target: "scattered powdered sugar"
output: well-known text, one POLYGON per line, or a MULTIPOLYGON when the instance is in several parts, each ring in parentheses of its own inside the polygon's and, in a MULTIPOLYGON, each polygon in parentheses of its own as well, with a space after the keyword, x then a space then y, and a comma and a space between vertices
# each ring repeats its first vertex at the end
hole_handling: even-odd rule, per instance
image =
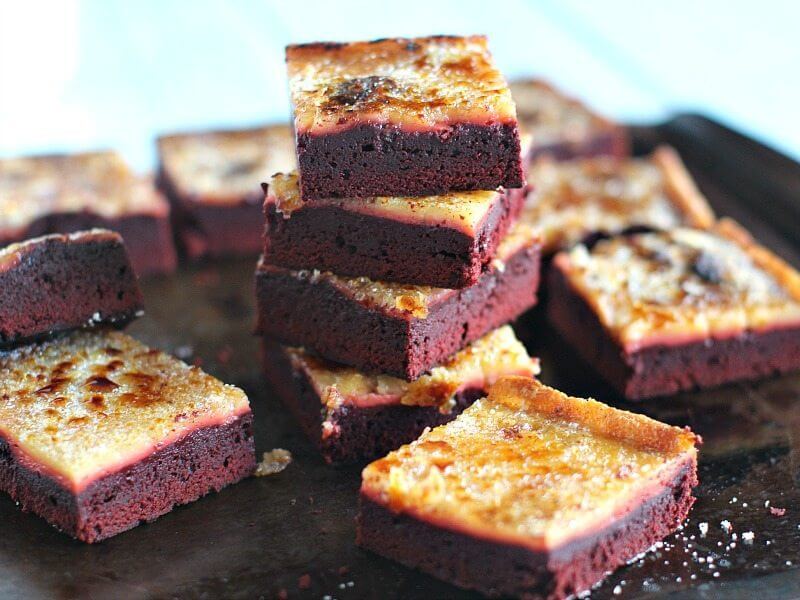
POLYGON ((746 543, 752 543, 755 537, 753 532, 752 531, 749 531, 742 533, 742 540, 746 543))
POLYGON ((284 470, 292 461, 292 456, 289 451, 281 448, 277 448, 263 454, 262 461, 256 466, 255 476, 260 477, 276 474, 284 470))
POLYGON ((720 526, 722 529, 726 534, 730 534, 733 528, 732 523, 727 520, 723 520, 720 522, 720 526))
POLYGON ((700 531, 701 537, 706 537, 707 534, 709 529, 709 524, 706 522, 702 522, 698 524, 698 527, 700 531))

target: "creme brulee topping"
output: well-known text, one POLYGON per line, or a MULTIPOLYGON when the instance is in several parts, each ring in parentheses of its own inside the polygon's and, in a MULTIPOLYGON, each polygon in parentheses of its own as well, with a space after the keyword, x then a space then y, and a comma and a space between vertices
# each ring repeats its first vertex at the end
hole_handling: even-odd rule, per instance
POLYGON ((370 375, 349 367, 342 366, 316 358, 298 348, 287 349, 295 368, 302 369, 307 373, 319 395, 327 404, 327 409, 333 409, 342 404, 356 404, 373 396, 391 398, 392 402, 413 406, 438 406, 441 413, 450 413, 455 404, 455 395, 467 387, 476 387, 486 389, 500 376, 510 374, 534 376, 539 373, 538 360, 530 358, 525 348, 516 338, 510 326, 504 326, 487 334, 413 382, 386 375, 370 375))
POLYGON ((438 196, 418 197, 382 197, 351 199, 327 199, 303 201, 300 196, 296 172, 286 174, 278 173, 272 179, 269 186, 269 196, 274 199, 276 208, 285 218, 289 218, 294 211, 305 206, 321 207, 326 206, 334 206, 349 210, 389 219, 394 219, 440 227, 448 227, 459 230, 470 236, 476 234, 490 210, 500 199, 501 191, 484 191, 456 192, 438 196))
POLYGON ((96 475, 120 468, 139 455, 148 455, 172 439, 199 426, 218 424, 247 410, 248 400, 243 392, 165 354, 151 349, 119 332, 79 332, 48 342, 0 353, 0 435, 19 446, 25 454, 53 470, 76 486, 96 475))
MULTIPOLYGON (((432 303, 439 298, 453 291, 449 289, 428 286, 408 285, 391 282, 376 281, 366 277, 348 278, 316 270, 294 271, 295 277, 315 283, 321 281, 327 281, 355 299, 362 303, 408 314, 417 318, 426 318, 432 303)), ((518 220, 511 227, 506 235, 498 246, 492 265, 500 273, 505 267, 505 262, 521 249, 538 243, 539 233, 527 223, 518 220)))
POLYGON ((77 213, 88 211, 106 218, 114 218, 129 213, 140 214, 166 214, 168 208, 165 200, 155 192, 151 182, 136 177, 117 153, 111 151, 69 155, 40 156, 0 159, 0 229, 22 229, 37 219, 55 213, 77 213))
POLYGON ((533 80, 512 82, 509 86, 516 105, 520 131, 531 135, 536 146, 544 146, 564 142, 581 142, 591 135, 594 130, 608 127, 608 122, 594 114, 579 102, 566 97, 544 82, 533 80))
POLYGON ((668 233, 648 233, 601 241, 590 251, 581 244, 569 252, 568 279, 590 303, 607 329, 626 345, 647 343, 648 338, 684 334, 703 337, 765 327, 784 321, 800 321, 800 304, 774 276, 757 265, 749 253, 735 242, 712 232, 681 228, 668 233))
POLYGON ((537 161, 531 168, 530 179, 536 183, 534 191, 530 193, 521 218, 540 229, 546 254, 571 247, 595 232, 616 234, 634 226, 644 226, 654 229, 666 230, 686 224, 684 216, 668 194, 662 170, 648 159, 616 160, 612 158, 595 158, 556 163, 548 160, 537 161))
POLYGON ((488 398, 480 399, 450 423, 425 432, 418 440, 369 465, 363 472, 362 491, 397 512, 408 512, 429 522, 453 525, 475 533, 552 544, 579 534, 596 523, 608 522, 626 503, 635 503, 641 490, 653 485, 659 492, 666 472, 678 457, 694 452, 692 434, 590 401, 568 397, 531 379, 525 385, 533 399, 506 398, 494 388, 488 398), (641 444, 626 429, 636 429, 640 420, 672 448, 667 452, 641 444), (592 426, 560 416, 562 411, 569 416, 574 406, 589 413, 592 426), (540 411, 535 399, 540 395, 562 408, 540 411), (609 428, 609 435, 598 429, 609 428))
POLYGON ((345 44, 312 44, 287 47, 287 62, 291 96, 295 112, 295 127, 298 132, 342 127, 355 123, 366 123, 429 126, 464 120, 490 123, 515 120, 514 104, 506 82, 494 64, 484 36, 458 37, 440 37, 393 39, 345 44))
POLYGON ((274 173, 294 169, 296 162, 293 135, 290 126, 271 126, 245 130, 209 132, 166 136, 159 139, 160 160, 165 171, 182 194, 200 197, 205 201, 232 202, 240 201, 243 195, 252 194, 260 198, 260 183, 268 181, 274 173))

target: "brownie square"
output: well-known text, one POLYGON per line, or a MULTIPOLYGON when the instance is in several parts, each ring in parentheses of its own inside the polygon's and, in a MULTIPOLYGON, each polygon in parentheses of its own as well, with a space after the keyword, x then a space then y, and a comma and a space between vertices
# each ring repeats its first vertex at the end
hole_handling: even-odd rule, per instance
POLYGON ((581 102, 568 96, 547 82, 540 79, 524 79, 510 82, 511 93, 515 101, 521 136, 530 136, 530 144, 523 150, 523 156, 528 160, 532 161, 541 156, 546 155, 558 160, 607 155, 621 158, 629 153, 629 139, 624 127, 598 114, 581 102))
POLYGON ((285 49, 294 121, 302 200, 329 198, 370 198, 380 196, 430 196, 456 191, 522 187, 523 183, 519 136, 514 104, 507 84, 495 66, 484 36, 436 36, 410 39, 383 39, 370 42, 293 44, 285 49))
POLYGON ((320 269, 346 276, 363 276, 378 280, 450 288, 461 288, 474 284, 493 257, 500 241, 518 215, 524 202, 524 189, 488 191, 456 192, 440 196, 414 198, 380 197, 368 199, 332 199, 300 201, 297 175, 293 173, 273 176, 264 205, 267 221, 264 254, 265 262, 290 269, 320 269))
POLYGON ((547 312, 551 321, 574 349, 623 395, 633 400, 716 386, 732 381, 755 379, 800 369, 800 273, 754 241, 739 225, 725 218, 708 231, 680 228, 669 232, 643 233, 600 241, 591 249, 581 246, 555 256, 550 276, 547 312))
POLYGON ((176 232, 183 252, 190 260, 260 254, 263 244, 263 194, 260 185, 276 173, 293 169, 296 163, 293 133, 288 125, 270 125, 256 128, 183 133, 161 136, 158 140, 159 162, 159 185, 171 202, 176 232))
POLYGON ((595 401, 569 397, 530 378, 504 377, 493 386, 488 397, 476 401, 452 422, 426 432, 416 441, 367 466, 363 471, 356 543, 365 548, 464 588, 473 589, 492 597, 569 598, 585 592, 611 572, 676 529, 686 517, 693 503, 692 489, 697 483, 697 435, 639 415, 615 409, 595 401))
POLYGON ((143 301, 134 272, 120 235, 107 230, 93 230, 66 235, 55 234, 34 239, 0 249, 0 348, 28 342, 62 331, 100 324, 122 326, 141 314, 143 307, 143 301))
POLYGON ((316 357, 301 348, 283 346, 269 338, 263 341, 265 372, 268 380, 328 463, 340 464, 373 460, 415 439, 428 427, 433 427, 451 420, 476 399, 484 396, 491 384, 503 375, 536 375, 539 371, 538 360, 529 357, 524 347, 516 338, 510 326, 504 326, 485 335, 411 383, 388 375, 372 375, 316 357))
POLYGON ((457 290, 374 281, 368 278, 346 278, 319 271, 294 271, 261 262, 256 272, 257 333, 293 346, 301 346, 329 360, 351 366, 369 373, 381 373, 410 380, 414 380, 468 344, 501 325, 513 320, 536 303, 539 278, 539 243, 537 233, 523 223, 515 223, 500 245, 494 260, 473 286, 457 290))
POLYGON ((165 354, 152 350, 119 332, 77 332, 43 343, 0 354, 0 393, 5 400, 0 405, 0 488, 25 510, 37 514, 58 529, 88 544, 99 541, 160 517, 178 505, 188 503, 250 475, 255 467, 251 409, 245 394, 165 354))
POLYGON ((150 179, 135 176, 120 156, 113 150, 65 155, 50 155, 0 159, 0 246, 51 233, 68 233, 95 228, 111 229, 122 235, 137 274, 142 275, 173 272, 177 263, 169 218, 169 203, 155 190, 150 179))
POLYGON ((647 157, 618 159, 606 157, 557 162, 547 158, 538 159, 530 168, 530 180, 536 184, 528 196, 521 218, 540 230, 543 238, 543 252, 546 256, 583 242, 591 243, 598 238, 635 230, 666 230, 682 226, 706 228, 714 223, 714 214, 703 194, 698 189, 678 154, 671 147, 661 146, 647 157))

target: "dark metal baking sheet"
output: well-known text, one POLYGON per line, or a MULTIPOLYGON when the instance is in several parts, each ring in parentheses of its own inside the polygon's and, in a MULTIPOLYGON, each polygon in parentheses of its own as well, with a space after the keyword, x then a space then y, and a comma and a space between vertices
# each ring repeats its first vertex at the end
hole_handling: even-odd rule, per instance
MULTIPOLYGON (((289 448, 296 460, 279 475, 244 482, 96 546, 86 546, 56 532, 35 516, 21 513, 7 497, 0 497, 0 598, 118 598, 183 597, 270 598, 286 594, 291 598, 469 598, 470 594, 355 548, 353 530, 360 468, 334 469, 323 464, 275 399, 259 375, 258 342, 250 335, 253 320, 252 281, 254 259, 184 270, 173 278, 144 282, 148 315, 129 330, 145 342, 174 352, 247 391, 256 413, 257 449, 289 448)), ((679 597, 684 598, 800 598, 800 375, 630 405, 615 401, 611 392, 533 314, 518 323, 518 332, 542 359, 544 380, 573 394, 590 395, 680 425, 688 424, 703 436, 697 504, 684 531, 667 539, 665 546, 613 574, 591 596, 597 598, 679 597), (729 520, 738 536, 735 547, 719 523, 729 520), (741 538, 747 531, 755 534, 751 545, 741 538), (709 525, 705 537, 701 536, 700 523, 709 525), (787 510, 783 516, 770 511, 770 507, 787 510)), ((766 243, 798 266, 800 254, 800 166, 702 117, 685 115, 658 127, 634 129, 637 151, 643 152, 662 141, 678 147, 719 214, 732 214, 766 243)))

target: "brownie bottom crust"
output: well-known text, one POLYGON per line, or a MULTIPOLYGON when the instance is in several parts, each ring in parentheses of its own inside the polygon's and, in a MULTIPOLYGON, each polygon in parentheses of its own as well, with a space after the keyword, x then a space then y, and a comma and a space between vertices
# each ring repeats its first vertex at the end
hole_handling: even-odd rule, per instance
POLYGON ((0 436, 0 490, 6 492, 24 511, 38 514, 56 528, 81 541, 92 543, 111 537, 145 522, 150 522, 169 512, 176 506, 192 502, 212 491, 217 491, 252 474, 256 463, 254 448, 252 414, 246 414, 227 424, 198 429, 180 440, 121 470, 97 480, 77 494, 66 489, 58 481, 44 473, 27 467, 18 460, 9 443, 0 436))
POLYGON ((521 211, 527 190, 521 188, 502 192, 487 214, 478 232, 473 237, 456 229, 369 216, 337 206, 298 209, 287 220, 272 203, 266 206, 267 229, 265 237, 264 258, 268 263, 291 269, 314 269, 330 271, 339 275, 370 278, 374 280, 456 289, 474 284, 493 257, 498 245, 521 211))
POLYGON ((369 373, 383 373, 413 381, 450 356, 493 329, 512 321, 536 304, 539 279, 539 247, 529 247, 519 251, 507 260, 503 268, 486 271, 475 285, 451 293, 431 307, 425 318, 400 315, 366 306, 341 292, 330 282, 311 283, 307 280, 299 279, 290 271, 268 267, 256 272, 257 317, 256 333, 276 339, 287 345, 304 347, 330 360, 351 366, 369 373))
POLYGON ((137 316, 143 308, 143 300, 124 247, 115 235, 113 240, 99 238, 79 243, 66 243, 61 240, 44 240, 23 256, 19 264, 0 274, 0 286, 3 290, 0 300, 0 349, 40 339, 55 333, 82 327, 88 324, 110 324, 121 328, 137 316))
POLYGON ((357 544, 366 549, 463 588, 476 590, 490 597, 508 597, 560 599, 570 597, 589 589, 605 576, 674 531, 685 518, 694 502, 691 489, 697 484, 696 465, 689 461, 678 470, 672 481, 665 482, 661 492, 645 500, 624 517, 591 534, 550 550, 535 550, 521 546, 477 538, 461 532, 441 528, 404 514, 397 514, 362 493, 357 520, 357 544))
POLYGON ((593 369, 627 399, 636 400, 719 386, 726 383, 759 379, 793 371, 800 370, 800 326, 761 332, 746 331, 731 337, 697 341, 679 345, 652 345, 628 354, 606 330, 593 310, 571 286, 559 270, 551 267, 548 274, 546 313, 548 318, 561 335, 593 369))
POLYGON ((468 406, 485 394, 483 389, 473 388, 463 390, 456 395, 455 405, 450 413, 444 414, 435 407, 407 406, 398 404, 367 407, 343 405, 331 410, 326 407, 307 375, 294 369, 289 358, 276 341, 265 339, 262 344, 265 376, 283 403, 293 415, 308 438, 318 449, 326 462, 330 464, 341 464, 364 463, 381 457, 418 437, 426 427, 435 427, 453 419, 468 406))
POLYGON ((358 125, 337 133, 323 134, 298 133, 297 149, 301 191, 303 199, 344 198, 366 198, 380 196, 417 196, 440 195, 451 191, 492 190, 499 187, 520 188, 524 183, 517 123, 485 125, 458 123, 437 130, 411 131, 391 125, 358 125))

